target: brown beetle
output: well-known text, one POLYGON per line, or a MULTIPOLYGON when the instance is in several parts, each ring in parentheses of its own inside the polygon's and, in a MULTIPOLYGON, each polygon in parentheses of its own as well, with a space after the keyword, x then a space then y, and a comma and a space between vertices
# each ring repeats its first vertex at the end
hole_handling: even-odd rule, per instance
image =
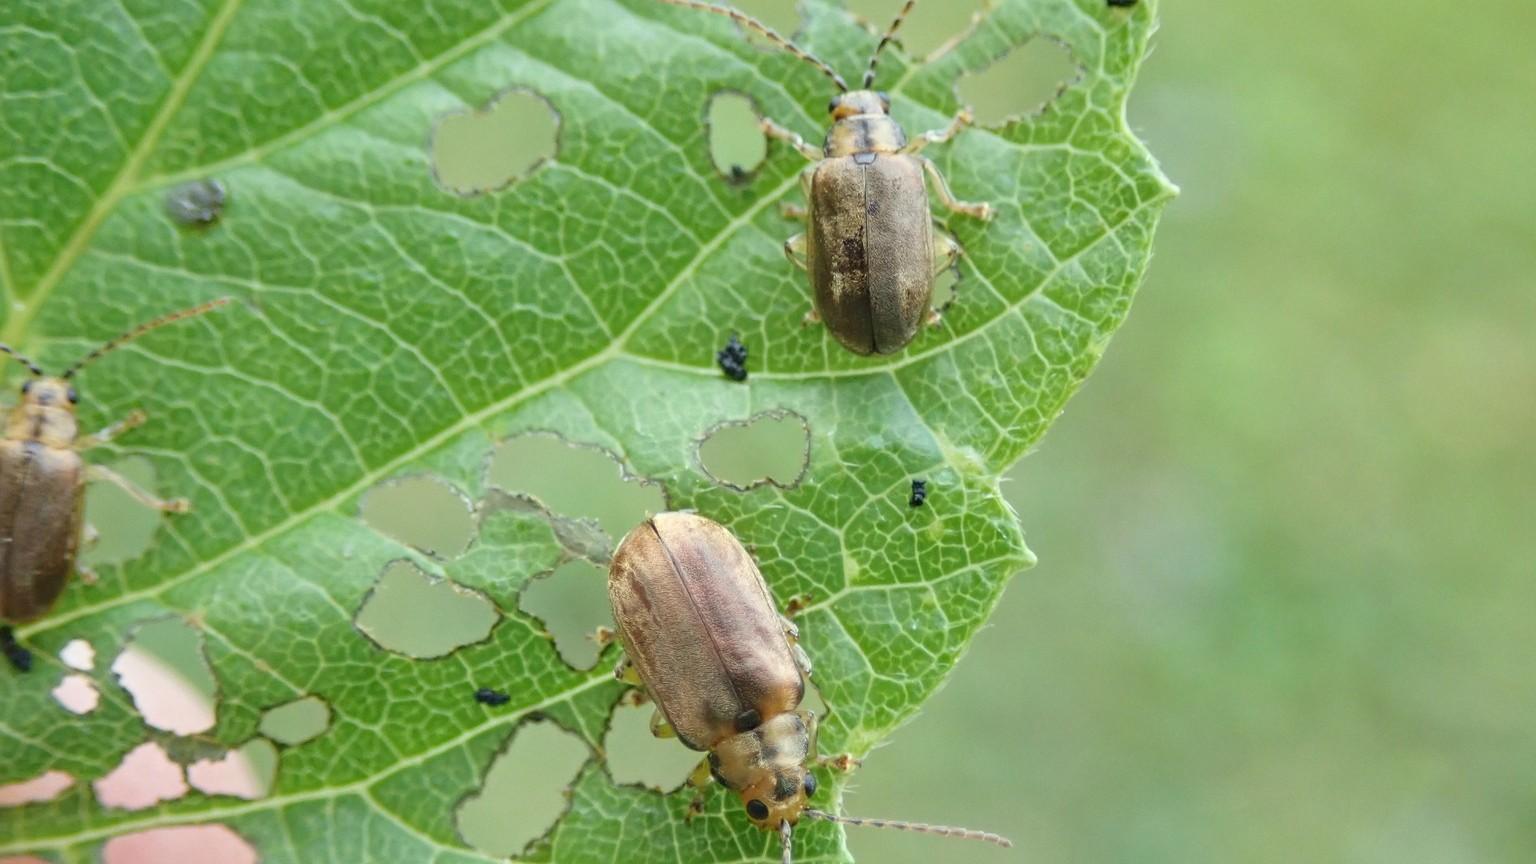
POLYGON ((87 480, 106 480, 119 485, 143 505, 175 514, 188 511, 186 499, 160 500, 108 468, 84 463, 80 452, 109 441, 146 421, 140 410, 94 435, 80 437, 75 411, 79 397, 70 381, 84 366, 121 345, 156 328, 216 309, 230 302, 222 299, 160 317, 100 346, 55 378, 46 375, 35 363, 2 343, 0 350, 25 365, 33 377, 22 384, 20 403, 11 409, 0 445, 0 621, 19 623, 39 617, 53 605, 74 570, 83 526, 84 487, 87 480))
POLYGON ((815 715, 800 707, 810 663, 799 645, 797 627, 779 614, 757 566, 738 540, 724 526, 692 513, 659 513, 630 532, 620 543, 610 566, 609 591, 618 636, 627 656, 616 672, 619 678, 642 687, 657 707, 651 730, 660 737, 676 736, 687 748, 709 753, 689 782, 700 787, 712 778, 740 796, 754 825, 780 834, 785 863, 791 861, 792 827, 803 817, 853 824, 913 830, 1012 845, 999 835, 950 827, 841 817, 806 806, 818 787, 809 765, 815 760, 815 715))
POLYGON ((961 250, 947 235, 934 229, 926 181, 931 178, 941 203, 951 211, 987 220, 993 215, 989 204, 957 201, 934 163, 919 153, 927 145, 947 141, 973 121, 969 109, 962 109, 946 129, 927 132, 910 141, 892 116, 889 95, 872 90, 880 51, 889 44, 917 0, 907 1, 872 53, 860 90, 850 90, 837 71, 755 19, 738 10, 693 0, 658 0, 665 3, 727 16, 825 73, 841 91, 828 106, 833 123, 820 150, 808 144, 799 135, 764 117, 759 123, 766 135, 789 143, 813 163, 800 175, 807 208, 786 208, 789 214, 807 219, 807 231, 784 242, 788 259, 809 274, 815 304, 805 321, 823 320, 839 343, 859 355, 896 353, 910 343, 925 320, 936 325, 940 315, 931 306, 934 276, 953 263, 961 250), (942 266, 936 266, 935 245, 943 246, 942 266))

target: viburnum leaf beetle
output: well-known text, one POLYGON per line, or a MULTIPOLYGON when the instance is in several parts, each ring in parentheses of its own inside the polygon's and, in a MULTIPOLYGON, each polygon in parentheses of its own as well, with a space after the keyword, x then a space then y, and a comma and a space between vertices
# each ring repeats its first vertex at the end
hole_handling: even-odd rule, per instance
POLYGON ((676 736, 685 746, 709 754, 689 782, 700 787, 712 778, 740 796, 752 823, 780 835, 785 864, 792 860, 792 828, 802 817, 859 825, 896 828, 986 841, 1007 847, 1012 842, 995 834, 950 827, 839 816, 807 806, 818 785, 809 765, 816 758, 814 713, 800 708, 810 663, 799 644, 797 627, 778 613, 765 582, 751 556, 729 530, 712 520, 690 513, 674 512, 653 515, 621 540, 611 562, 608 587, 618 636, 627 656, 615 675, 644 689, 657 707, 651 730, 659 737, 676 736))
POLYGON ((184 513, 190 508, 186 499, 160 500, 106 467, 86 464, 79 453, 110 440, 146 421, 140 410, 94 435, 80 437, 76 415, 78 395, 71 381, 83 367, 127 342, 159 327, 212 311, 229 303, 227 298, 168 314, 131 330, 92 351, 57 377, 46 376, 40 367, 9 346, 0 344, 0 350, 24 365, 33 377, 21 385, 21 401, 9 413, 0 447, 0 620, 21 623, 42 615, 53 605, 74 570, 83 526, 84 484, 89 480, 105 480, 117 484, 144 505, 169 513, 184 513))
POLYGON ((891 115, 890 96, 873 90, 879 54, 891 41, 917 0, 908 0, 876 46, 858 90, 852 90, 834 69, 759 21, 738 10, 695 0, 658 0, 664 3, 725 15, 822 71, 841 91, 827 106, 833 122, 819 150, 769 118, 759 122, 766 135, 789 143, 813 163, 800 175, 807 207, 786 209, 790 215, 806 218, 807 231, 785 241, 784 250, 791 263, 808 272, 815 304, 805 321, 822 320, 839 343, 858 355, 897 353, 910 343, 924 322, 938 324, 939 314, 931 305, 935 274, 952 265, 961 250, 947 234, 936 230, 929 209, 927 178, 932 180, 940 201, 948 210, 988 221, 993 214, 989 204, 957 201, 935 164, 919 152, 928 145, 947 141, 974 121, 969 109, 962 109, 948 127, 909 139, 891 115), (936 266, 935 246, 943 247, 942 263, 936 266))

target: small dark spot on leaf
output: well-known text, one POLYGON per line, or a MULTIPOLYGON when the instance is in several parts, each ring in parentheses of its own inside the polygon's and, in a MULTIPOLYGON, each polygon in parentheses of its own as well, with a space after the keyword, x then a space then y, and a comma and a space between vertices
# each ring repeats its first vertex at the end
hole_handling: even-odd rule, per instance
POLYGON ((1106 0, 1108 6, 1113 7, 1132 7, 1138 4, 1138 0, 1106 0))
POLYGON ((29 672, 32 666, 32 653, 21 646, 15 639, 13 629, 8 626, 0 626, 0 650, 13 667, 24 673, 29 672))
POLYGON ((227 200, 227 192, 220 180, 202 179, 178 185, 166 194, 165 207, 168 216, 179 225, 189 228, 206 228, 217 222, 221 216, 227 200))
POLYGON ((716 361, 725 375, 735 381, 744 381, 748 378, 747 362, 749 353, 747 347, 742 344, 736 334, 732 334, 725 346, 716 353, 716 361))
POLYGON ((504 705, 510 702, 512 698, 508 694, 488 688, 479 688, 474 695, 476 701, 482 704, 494 707, 504 705))
POLYGON ((911 491, 909 501, 911 507, 919 507, 925 504, 927 496, 927 481, 922 479, 914 479, 911 483, 911 491))

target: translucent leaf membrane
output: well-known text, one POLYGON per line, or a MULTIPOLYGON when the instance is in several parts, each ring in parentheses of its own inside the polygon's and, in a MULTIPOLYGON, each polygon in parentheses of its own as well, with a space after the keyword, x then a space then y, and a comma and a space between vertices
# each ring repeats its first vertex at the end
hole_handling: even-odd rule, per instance
MULTIPOLYGON (((994 204, 991 223, 934 212, 964 248, 957 301, 903 353, 873 360, 844 353, 821 328, 800 326, 809 290, 780 252, 804 161, 779 143, 741 183, 721 176, 711 157, 708 104, 727 91, 813 141, 825 130, 828 81, 720 18, 643 0, 306 0, 194 0, 173 4, 73 4, 12 0, 0 8, 0 337, 55 369, 133 323, 216 296, 237 300, 217 313, 153 333, 92 365, 79 379, 82 427, 94 430, 141 408, 149 421, 91 460, 145 459, 161 494, 190 498, 191 513, 159 519, 147 547, 100 561, 96 583, 72 582, 54 611, 16 631, 40 660, 33 675, 0 674, 0 785, 60 771, 78 781, 56 799, 0 810, 0 855, 95 861, 110 839, 207 824, 268 860, 488 862, 456 829, 455 812, 478 793, 519 722, 547 719, 599 754, 620 688, 611 645, 591 668, 574 668, 519 598, 528 581, 580 557, 600 566, 612 530, 602 507, 550 510, 539 494, 487 482, 492 452, 515 435, 553 436, 614 458, 625 479, 729 525, 755 554, 780 605, 793 606, 828 709, 821 750, 863 756, 941 685, 1011 577, 1033 560, 997 487, 999 474, 1036 442, 1094 365, 1141 282, 1158 216, 1173 191, 1124 122, 1124 106, 1153 27, 1154 1, 1125 10, 1090 0, 1005 0, 926 65, 889 51, 880 78, 909 134, 943 126, 959 107, 953 85, 1041 35, 1063 45, 1083 73, 1042 112, 929 149, 959 197, 994 204), (150 732, 126 693, 107 685, 95 710, 74 716, 54 698, 60 650, 80 638, 95 648, 97 681, 148 623, 186 622, 216 683, 213 727, 189 736, 150 732), (559 118, 554 156, 468 197, 445 188, 433 171, 432 132, 445 117, 471 117, 507 93, 530 94, 559 118), (486 600, 495 622, 428 660, 385 649, 357 629, 358 610, 390 566, 407 566, 486 600), (256 800, 193 791, 144 810, 104 807, 91 790, 137 748, 152 742, 180 767, 215 759, 267 733, 278 736, 275 783, 256 800), (799 481, 737 489, 715 482, 698 463, 699 444, 714 428, 765 414, 802 417, 811 443, 799 481), (423 475, 461 494, 473 517, 468 542, 411 544, 361 518, 366 493, 383 484, 423 475), (269 712, 295 703, 325 705, 321 734, 279 735, 269 712), (167 209, 190 183, 218 191, 216 217, 192 224, 167 209), (751 352, 745 383, 723 377, 713 355, 733 332, 751 352), (929 504, 910 508, 911 478, 928 480, 929 504), (474 699, 481 687, 507 695, 499 706, 474 699)), ((575 781, 569 808, 528 854, 542 859, 719 862, 776 857, 776 839, 751 829, 731 795, 709 794, 700 817, 684 823, 690 793, 617 786, 594 755, 575 781)), ((876 37, 832 3, 804 2, 799 39, 849 76, 857 75, 876 37)), ((801 861, 846 859, 839 827, 815 823, 797 841, 801 861)), ((836 809, 844 779, 825 775, 820 802, 836 809)))

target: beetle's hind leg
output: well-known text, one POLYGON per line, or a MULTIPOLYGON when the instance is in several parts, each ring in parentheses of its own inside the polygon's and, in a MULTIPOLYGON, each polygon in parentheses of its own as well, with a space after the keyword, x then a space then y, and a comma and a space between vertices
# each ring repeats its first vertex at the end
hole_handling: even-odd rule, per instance
POLYGON ((769 118, 764 117, 759 119, 759 127, 766 136, 786 142, 809 161, 819 161, 824 158, 821 150, 808 143, 798 134, 778 124, 769 118))
POLYGON ((990 204, 983 202, 966 202, 956 199, 948 186, 947 182, 933 161, 925 157, 916 157, 922 160, 924 170, 935 183, 937 195, 946 208, 953 212, 959 213, 986 221, 991 219, 993 211, 990 204))
POLYGON ((76 450, 87 450, 110 442, 121 435, 144 424, 147 420, 147 415, 141 410, 134 410, 121 420, 108 426, 94 434, 82 437, 74 445, 76 450))
POLYGON ((126 492, 141 505, 167 513, 187 513, 190 509, 190 503, 186 498, 160 499, 111 469, 98 465, 91 465, 87 472, 87 481, 105 481, 113 483, 126 492))

